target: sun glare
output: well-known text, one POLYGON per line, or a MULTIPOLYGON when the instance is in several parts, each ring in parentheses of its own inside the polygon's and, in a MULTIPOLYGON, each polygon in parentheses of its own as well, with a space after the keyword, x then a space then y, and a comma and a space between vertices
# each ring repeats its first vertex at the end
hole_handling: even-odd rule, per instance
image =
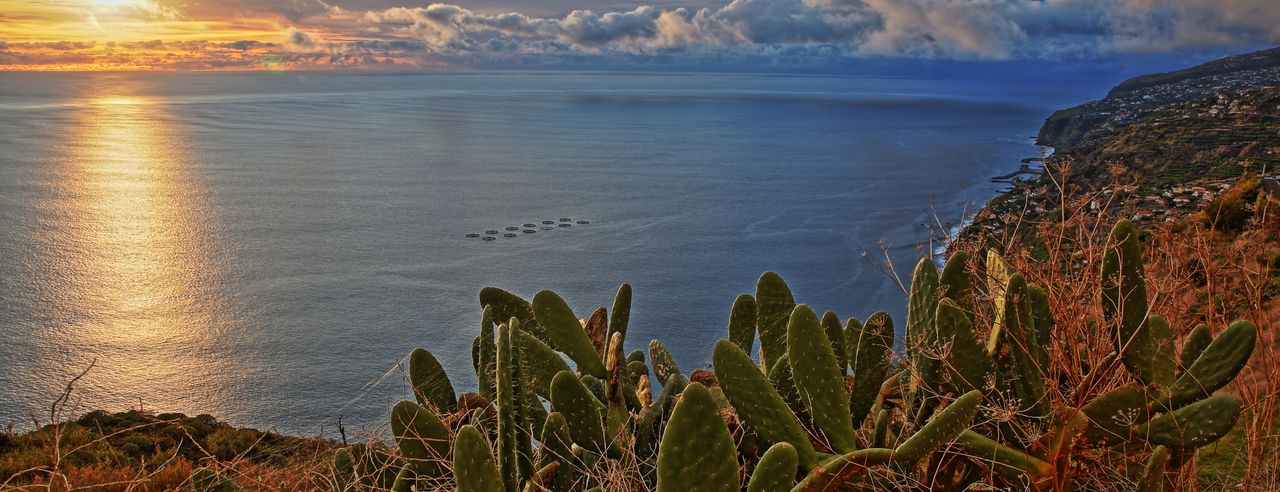
POLYGON ((91 4, 95 7, 99 8, 110 9, 133 6, 141 6, 144 0, 90 0, 91 4))

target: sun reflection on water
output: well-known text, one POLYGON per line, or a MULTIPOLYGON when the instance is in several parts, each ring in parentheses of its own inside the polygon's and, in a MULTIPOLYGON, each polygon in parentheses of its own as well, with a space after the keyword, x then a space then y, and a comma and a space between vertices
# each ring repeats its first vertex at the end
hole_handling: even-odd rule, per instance
POLYGON ((185 153, 182 135, 169 121, 163 104, 142 96, 110 94, 91 97, 80 109, 67 143, 68 154, 57 179, 60 187, 59 242, 64 242, 68 290, 63 305, 75 305, 76 314, 67 318, 85 352, 103 355, 88 380, 90 405, 117 406, 125 402, 161 409, 219 413, 221 402, 202 391, 210 391, 223 362, 210 354, 211 338, 218 336, 218 308, 208 290, 217 270, 212 260, 205 206, 185 153))

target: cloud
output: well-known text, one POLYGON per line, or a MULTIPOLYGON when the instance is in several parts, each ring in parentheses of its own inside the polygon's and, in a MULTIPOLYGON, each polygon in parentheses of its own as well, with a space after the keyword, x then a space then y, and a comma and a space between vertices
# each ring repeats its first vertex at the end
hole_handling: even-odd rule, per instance
MULTIPOLYGON (((966 60, 1110 60, 1134 54, 1236 51, 1280 43, 1280 10, 1273 0, 682 0, 616 0, 594 3, 592 10, 573 9, 581 0, 530 0, 511 11, 501 8, 514 0, 473 0, 465 5, 441 3, 411 5, 407 0, 223 0, 183 3, 181 12, 158 4, 177 5, 173 0, 144 0, 142 14, 194 22, 221 20, 216 26, 240 25, 249 36, 239 39, 230 27, 205 41, 149 40, 114 44, 55 40, 32 43, 6 43, 9 59, 36 60, 39 54, 74 52, 90 57, 121 56, 130 50, 154 55, 148 62, 171 64, 182 53, 188 63, 220 67, 289 63, 323 66, 408 66, 538 64, 538 56, 549 62, 592 59, 605 65, 621 61, 706 60, 710 63, 817 64, 872 57, 966 60)), ((109 11, 82 13, 85 24, 105 19, 109 11)))
POLYGON ((650 53, 718 50, 731 54, 755 54, 780 51, 785 46, 837 48, 843 56, 882 56, 961 59, 1059 58, 1256 45, 1280 42, 1280 13, 1271 0, 733 0, 717 8, 686 9, 641 5, 629 10, 606 12, 575 10, 562 17, 532 17, 521 13, 481 14, 455 4, 434 4, 419 8, 398 7, 367 12, 362 20, 378 33, 408 34, 440 52, 533 51, 538 47, 563 47, 585 53, 650 53))
POLYGON ((49 41, 47 42, 22 42, 10 43, 0 42, 0 49, 27 50, 74 51, 91 49, 96 46, 96 42, 68 41, 49 41))
POLYGON ((282 45, 285 49, 293 52, 306 53, 316 51, 319 45, 313 36, 305 32, 294 27, 289 27, 284 34, 282 45))

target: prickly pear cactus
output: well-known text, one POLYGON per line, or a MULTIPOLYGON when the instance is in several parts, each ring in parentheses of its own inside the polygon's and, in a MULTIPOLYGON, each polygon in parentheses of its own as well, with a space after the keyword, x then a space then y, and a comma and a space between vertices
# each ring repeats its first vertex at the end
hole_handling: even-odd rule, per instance
POLYGON ((607 447, 602 413, 605 409, 601 402, 576 375, 569 371, 561 371, 551 382, 551 404, 554 411, 563 415, 569 424, 569 430, 574 443, 594 453, 601 454, 607 447))
POLYGON ((625 339, 626 334, 629 322, 632 300, 632 287, 625 283, 620 285, 616 293, 612 307, 608 327, 608 335, 606 339, 612 339, 614 333, 619 333, 625 339))
POLYGON ((753 349, 755 333, 757 325, 757 305, 754 297, 749 294, 740 294, 733 302, 728 327, 728 339, 739 346, 745 352, 749 352, 753 349))
POLYGON ((443 462, 448 455, 450 444, 449 431, 433 411, 421 405, 408 401, 402 401, 393 407, 391 414, 391 430, 398 446, 409 465, 417 474, 427 477, 440 477, 445 474, 443 462))
POLYGON ((978 341, 967 312, 949 298, 944 298, 939 302, 935 319, 940 343, 948 348, 947 357, 941 365, 941 370, 947 373, 947 377, 941 378, 944 388, 950 392, 961 393, 973 390, 983 390, 992 389, 995 375, 994 361, 978 341))
POLYGON ((548 415, 542 430, 540 441, 542 445, 539 450, 538 464, 541 469, 554 463, 558 463, 557 471, 550 483, 543 486, 554 492, 566 492, 570 490, 575 480, 575 473, 572 447, 573 443, 569 428, 569 424, 563 415, 555 411, 548 415))
POLYGON ((1031 288, 1020 273, 1013 273, 1005 289, 1006 307, 1003 326, 1009 343, 1014 375, 1012 383, 1020 400, 1019 409, 1034 418, 1042 419, 1048 415, 1049 409, 1045 381, 1048 375, 1047 368, 1048 355, 1045 346, 1040 345, 1040 337, 1037 331, 1038 325, 1034 318, 1030 292, 1031 288))
POLYGON ((601 358, 585 332, 581 323, 566 302, 559 295, 545 289, 534 296, 533 307, 535 317, 544 328, 550 338, 555 343, 549 344, 572 358, 583 373, 603 378, 605 370, 601 358))
POLYGON ((477 377, 478 389, 480 394, 489 400, 494 400, 496 393, 496 369, 497 365, 496 352, 496 336, 494 328, 494 309, 490 306, 485 306, 483 310, 480 335, 476 337, 473 349, 473 363, 477 377))
POLYGON ((1178 368, 1178 374, 1180 375, 1193 365, 1207 347, 1214 339, 1211 331, 1208 325, 1201 323, 1194 327, 1187 335, 1180 353, 1178 368))
POLYGON ((922 459, 943 445, 954 439, 961 433, 968 429, 971 423, 976 416, 983 398, 982 393, 976 390, 969 392, 952 402, 930 420, 914 434, 898 446, 894 452, 894 460, 912 462, 922 459))
POLYGON ((852 451, 857 445, 850 416, 849 399, 844 390, 843 372, 818 318, 808 306, 803 304, 796 307, 790 317, 787 340, 788 360, 792 370, 792 378, 801 398, 817 426, 836 450, 840 452, 852 451))
POLYGON ((855 425, 860 425, 867 417, 879 395, 880 390, 890 367, 892 353, 894 332, 892 320, 887 313, 877 312, 868 318, 864 325, 851 318, 847 323, 845 329, 846 345, 849 349, 849 362, 853 379, 850 396, 850 414, 855 425))
POLYGON ((988 354, 995 356, 997 352, 997 347, 1003 335, 1003 324, 1007 305, 1005 291, 1012 269, 1000 255, 994 250, 988 250, 985 263, 986 273, 985 277, 988 294, 991 298, 994 310, 991 329, 987 339, 986 346, 988 354))
POLYGON ((1207 445, 1225 436, 1234 426, 1237 418, 1242 410, 1240 403, 1234 396, 1224 394, 1211 397, 1155 418, 1136 429, 1136 436, 1152 443, 1176 449, 1193 449, 1207 445))
POLYGON ((1234 323, 1209 343, 1191 365, 1171 386, 1168 407, 1175 408, 1207 396, 1220 389, 1234 379, 1245 366, 1253 352, 1256 343, 1257 331, 1252 322, 1241 320, 1234 323))
POLYGON ((692 383, 686 387, 672 413, 659 449, 657 472, 657 491, 664 492, 706 491, 735 492, 740 490, 741 485, 735 444, 733 438, 721 417, 719 407, 706 387, 698 383, 692 383))
POLYGON ((408 357, 410 381, 419 404, 432 406, 443 412, 453 412, 457 406, 457 401, 454 389, 444 369, 435 357, 428 351, 418 347, 412 351, 408 357))
POLYGON ((768 444, 786 442, 795 447, 802 467, 808 469, 817 465, 817 454, 796 417, 767 379, 754 364, 748 355, 735 344, 727 340, 721 340, 714 346, 713 363, 721 388, 741 419, 750 424, 762 440, 768 444))
POLYGON ((557 492, 617 487, 601 473, 627 469, 633 486, 661 490, 741 490, 741 469, 752 470, 747 491, 877 489, 925 478, 940 488, 960 489, 975 480, 992 485, 1044 489, 1075 485, 1073 475, 1110 455, 1147 466, 1128 476, 1146 490, 1172 490, 1171 476, 1201 448, 1228 434, 1243 411, 1235 396, 1213 394, 1230 383, 1247 364, 1257 340, 1257 328, 1247 321, 1236 322, 1216 337, 1208 326, 1198 326, 1176 343, 1174 327, 1148 312, 1137 231, 1123 222, 1112 231, 1103 263, 1103 310, 1119 353, 1088 361, 1089 374, 1071 375, 1049 355, 1076 350, 1052 339, 1053 321, 1048 292, 1030 283, 992 251, 987 255, 984 290, 993 304, 979 305, 965 255, 952 256, 940 273, 929 258, 918 264, 909 297, 906 360, 894 368, 894 327, 887 313, 875 313, 863 324, 851 318, 841 328, 839 316, 796 304, 789 288, 775 272, 761 275, 755 295, 738 295, 729 317, 728 339, 717 343, 711 358, 715 373, 690 384, 660 341, 624 356, 623 344, 630 314, 631 288, 624 283, 615 295, 611 313, 599 308, 586 329, 559 295, 543 290, 529 303, 503 290, 490 288, 481 292, 482 326, 471 352, 481 393, 458 396, 438 360, 428 350, 414 350, 407 361, 417 403, 405 400, 391 410, 391 428, 399 449, 360 444, 335 454, 332 478, 337 485, 408 491, 456 484, 459 490, 557 492), (949 446, 968 457, 958 461, 938 452, 949 446), (748 355, 759 332, 761 361, 748 355), (1117 358, 1138 383, 1125 383, 1117 358), (449 428, 461 426, 453 440, 449 428), (982 407, 990 418, 977 419, 982 407))
POLYGON ((974 313, 974 303, 972 281, 972 276, 968 269, 968 263, 969 257, 967 253, 961 251, 948 258, 940 275, 938 297, 950 299, 965 313, 974 313))
POLYGON ((836 358, 837 365, 843 377, 848 365, 845 347, 845 341, 844 332, 840 318, 834 311, 826 311, 821 318, 821 323, 827 339, 836 358))
POLYGON ((764 453, 752 474, 748 484, 748 492, 786 492, 790 490, 795 482, 798 471, 798 457, 795 447, 785 442, 781 442, 773 445, 764 453))
POLYGON ((874 466, 886 464, 893 460, 894 451, 890 449, 876 448, 867 448, 837 456, 825 462, 819 467, 815 468, 806 475, 803 480, 792 489, 793 492, 820 492, 832 490, 838 490, 841 485, 862 474, 874 466))
POLYGON ((1114 331, 1116 347, 1125 365, 1142 382, 1152 384, 1159 382, 1158 370, 1151 365, 1157 356, 1157 342, 1148 329, 1148 305, 1141 245, 1136 227, 1128 221, 1119 221, 1111 231, 1105 250, 1102 269, 1102 308, 1107 321, 1114 331))
POLYGON ((505 489, 490 449, 489 443, 475 427, 468 425, 463 427, 459 430, 454 446, 454 455, 453 470, 458 492, 499 492, 505 489))
POLYGON ((531 304, 524 299, 510 292, 494 287, 484 287, 479 294, 480 307, 491 309, 491 318, 495 323, 504 322, 512 318, 518 319, 522 325, 524 330, 529 332, 550 345, 554 348, 555 346, 536 319, 531 304))
POLYGON ((649 342, 649 356, 652 366, 653 371, 660 381, 665 381, 675 374, 680 374, 680 370, 670 353, 660 341, 655 339, 649 342))
POLYGON ((755 298, 757 306, 757 326, 763 357, 762 363, 765 370, 771 372, 776 362, 786 351, 786 335, 788 318, 795 306, 795 301, 789 288, 783 279, 775 272, 766 272, 758 280, 755 298))
POLYGON ((515 491, 519 483, 519 473, 517 457, 517 429, 518 411, 514 380, 516 361, 512 332, 518 329, 519 321, 513 317, 508 324, 499 327, 497 341, 497 395, 498 430, 497 443, 497 460, 500 471, 500 481, 508 492, 515 491))
POLYGON ((522 372, 526 384, 526 389, 543 398, 549 398, 550 384, 555 375, 562 371, 570 370, 569 365, 553 350, 535 337, 522 329, 513 334, 515 344, 519 353, 522 372))

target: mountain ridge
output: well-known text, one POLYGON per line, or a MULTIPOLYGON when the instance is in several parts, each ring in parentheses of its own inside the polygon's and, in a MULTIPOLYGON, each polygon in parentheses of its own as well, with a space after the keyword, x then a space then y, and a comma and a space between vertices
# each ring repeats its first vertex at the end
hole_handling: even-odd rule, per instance
POLYGON ((1113 87, 1104 98, 1057 111, 1047 118, 1037 137, 1037 143, 1055 148, 1059 152, 1074 150, 1140 121, 1157 110, 1175 104, 1190 102, 1222 93, 1237 93, 1268 86, 1280 85, 1280 47, 1222 58, 1179 70, 1142 75, 1128 79, 1113 87))

